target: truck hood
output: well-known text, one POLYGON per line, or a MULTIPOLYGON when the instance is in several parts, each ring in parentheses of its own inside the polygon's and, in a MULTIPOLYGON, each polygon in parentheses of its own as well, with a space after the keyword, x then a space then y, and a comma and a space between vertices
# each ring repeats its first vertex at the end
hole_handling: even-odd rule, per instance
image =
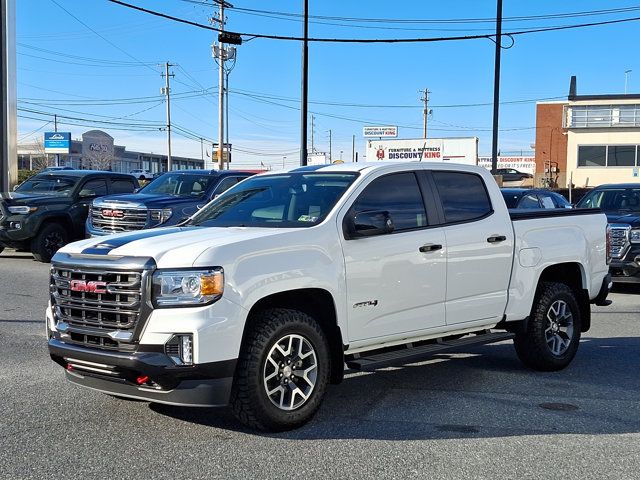
POLYGON ((203 204, 207 203, 208 199, 205 195, 199 196, 188 196, 182 197, 169 195, 136 193, 138 194, 126 194, 105 196, 95 200, 94 205, 99 207, 109 203, 110 206, 117 205, 123 208, 139 208, 146 207, 152 209, 173 208, 175 209, 184 204, 192 204, 196 203, 203 204))
POLYGON ((25 194, 18 192, 1 193, 1 200, 7 205, 22 205, 37 206, 45 204, 48 205, 59 203, 65 204, 71 202, 70 197, 61 195, 51 195, 25 194))
POLYGON ((635 228, 640 227, 640 212, 630 212, 626 213, 610 212, 606 213, 609 224, 610 223, 615 223, 628 224, 635 228))
POLYGON ((155 260, 159 268, 180 268, 191 267, 199 256, 206 250, 266 237, 285 234, 295 229, 234 227, 165 227, 88 239, 69 244, 61 249, 61 253, 111 256, 118 257, 122 256, 151 257, 155 260))

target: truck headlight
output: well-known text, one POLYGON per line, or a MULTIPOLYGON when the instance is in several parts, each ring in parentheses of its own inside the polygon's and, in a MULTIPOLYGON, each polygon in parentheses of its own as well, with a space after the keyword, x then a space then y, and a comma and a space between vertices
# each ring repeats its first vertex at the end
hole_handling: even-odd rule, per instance
POLYGON ((10 213, 15 214, 20 214, 25 215, 36 211, 38 207, 20 206, 9 206, 8 209, 10 213))
POLYGON ((640 243, 640 229, 633 229, 629 231, 629 239, 630 243, 640 243))
POLYGON ((152 221, 158 222, 158 224, 162 224, 169 220, 173 212, 171 208, 166 208, 164 209, 155 209, 150 211, 150 217, 152 221))
POLYGON ((222 296, 224 288, 224 273, 222 268, 214 268, 212 269, 177 270, 159 270, 155 272, 153 279, 153 302, 155 307, 184 306, 195 306, 208 304, 217 300, 222 296))

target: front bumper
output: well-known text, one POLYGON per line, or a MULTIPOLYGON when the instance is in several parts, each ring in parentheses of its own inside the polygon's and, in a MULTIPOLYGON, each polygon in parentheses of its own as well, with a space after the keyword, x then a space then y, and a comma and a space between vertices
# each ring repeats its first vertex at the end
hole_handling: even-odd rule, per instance
POLYGON ((612 279, 616 283, 640 283, 640 248, 631 248, 624 257, 626 258, 620 260, 612 259, 610 263, 610 269, 609 269, 612 279))
POLYGON ((236 359, 186 366, 176 366, 164 352, 162 345, 140 345, 136 352, 115 352, 89 348, 65 343, 55 338, 50 338, 48 344, 50 356, 57 363, 66 369, 66 378, 73 383, 109 394, 171 405, 207 407, 228 405, 236 363, 236 359), (142 385, 137 382, 142 377, 149 377, 142 385))

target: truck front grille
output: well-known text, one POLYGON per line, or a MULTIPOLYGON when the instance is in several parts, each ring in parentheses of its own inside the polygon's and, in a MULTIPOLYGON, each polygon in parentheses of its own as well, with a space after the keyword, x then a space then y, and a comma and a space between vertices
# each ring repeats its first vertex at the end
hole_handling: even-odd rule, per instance
POLYGON ((65 341, 83 344, 94 347, 118 349, 121 341, 128 343, 135 339, 136 328, 140 321, 143 299, 143 286, 145 275, 143 271, 104 271, 55 265, 51 267, 50 288, 54 318, 58 329, 66 335, 65 341))
POLYGON ((117 233, 144 229, 147 224, 148 213, 146 208, 123 208, 99 206, 92 206, 89 213, 91 225, 96 229, 106 233, 117 233))
POLYGON ((614 224, 610 226, 610 249, 609 253, 611 258, 616 259, 623 258, 629 246, 628 237, 628 233, 630 229, 630 225, 618 225, 614 224))

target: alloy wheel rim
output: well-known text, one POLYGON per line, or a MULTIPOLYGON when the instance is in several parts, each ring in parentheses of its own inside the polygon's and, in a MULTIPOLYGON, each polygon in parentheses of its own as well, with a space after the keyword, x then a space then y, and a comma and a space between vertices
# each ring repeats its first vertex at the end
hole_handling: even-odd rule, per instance
POLYGON ((547 321, 545 332, 545 340, 552 354, 556 356, 564 355, 571 343, 573 334, 573 318, 571 310, 565 301, 561 300, 556 300, 549 308, 546 315, 547 321))
POLYGON ((53 254, 59 249, 63 246, 64 242, 62 235, 56 232, 52 232, 47 235, 44 240, 44 247, 48 254, 53 254))
POLYGON ((288 411, 294 410, 305 404, 310 397, 315 387, 317 379, 317 355, 310 341, 301 335, 289 334, 284 336, 274 344, 268 353, 265 362, 263 372, 263 380, 265 391, 271 403, 281 410, 288 411))

